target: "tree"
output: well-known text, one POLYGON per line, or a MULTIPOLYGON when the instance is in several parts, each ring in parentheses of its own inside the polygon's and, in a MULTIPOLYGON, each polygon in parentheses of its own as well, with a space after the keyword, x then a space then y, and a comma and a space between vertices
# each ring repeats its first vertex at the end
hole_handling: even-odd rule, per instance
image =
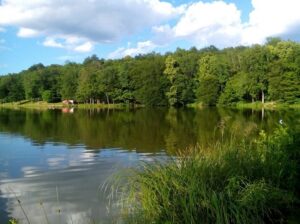
POLYGON ((225 80, 228 78, 225 78, 225 72, 226 72, 222 65, 219 61, 217 55, 207 54, 200 58, 199 62, 198 81, 199 83, 197 91, 198 100, 208 105, 216 105, 221 89, 223 88, 222 85, 225 85, 225 80))
POLYGON ((99 73, 102 69, 103 61, 98 59, 96 56, 92 56, 92 58, 88 59, 85 60, 84 65, 79 72, 78 82, 78 86, 76 94, 77 99, 82 102, 86 102, 93 103, 101 97, 101 93, 99 90, 99 86, 98 79, 99 73))
POLYGON ((300 70, 299 66, 300 62, 300 45, 294 42, 289 41, 287 42, 279 42, 275 45, 270 48, 272 55, 273 60, 271 66, 269 74, 269 93, 271 99, 288 103, 294 103, 299 101, 300 95, 300 70))
POLYGON ((2 77, 1 76, 0 83, 0 98, 2 102, 9 102, 18 101, 24 99, 24 91, 21 80, 20 75, 12 74, 10 74, 10 75, 2 77))
POLYGON ((46 90, 42 93, 42 97, 43 101, 50 102, 48 103, 53 102, 53 96, 51 91, 50 90, 46 90))
POLYGON ((225 104, 231 104, 241 101, 261 100, 264 104, 265 100, 271 100, 290 103, 296 103, 300 101, 300 44, 292 41, 283 41, 278 38, 268 38, 265 45, 255 45, 248 47, 241 46, 219 50, 214 45, 199 50, 194 47, 188 50, 178 48, 174 53, 168 53, 161 55, 154 52, 133 57, 128 56, 124 58, 115 60, 108 60, 100 59, 95 55, 86 58, 82 64, 78 64, 69 62, 62 66, 58 65, 50 65, 36 64, 17 74, 9 74, 0 78, 0 101, 4 102, 21 100, 25 99, 32 100, 38 100, 42 99, 53 102, 63 99, 73 99, 83 102, 95 103, 96 102, 138 104, 150 106, 163 106, 168 105, 178 107, 198 101, 208 105, 225 104))
POLYGON ((76 92, 78 87, 78 78, 79 74, 80 66, 74 63, 67 63, 69 64, 65 65, 62 71, 61 79, 60 80, 61 86, 60 93, 63 99, 75 99, 76 92))
POLYGON ((169 90, 166 94, 170 105, 173 106, 183 106, 192 101, 194 97, 193 86, 193 82, 185 75, 182 72, 179 64, 172 56, 168 56, 165 63, 166 65, 166 69, 165 67, 164 73, 167 77, 170 83, 170 86, 169 90))
POLYGON ((165 58, 160 55, 151 53, 143 56, 136 60, 132 69, 132 73, 134 81, 134 95, 138 102, 148 106, 163 106, 169 104, 165 94, 167 90, 168 86, 168 81, 167 77, 163 74, 165 58))
POLYGON ((98 79, 99 86, 99 91, 105 95, 105 99, 108 105, 111 101, 113 103, 118 99, 120 92, 118 91, 120 88, 120 84, 118 78, 118 72, 117 68, 112 65, 106 65, 101 71, 99 74, 98 79))
POLYGON ((244 72, 240 72, 229 80, 226 85, 226 86, 219 99, 219 104, 224 105, 229 105, 234 104, 238 102, 245 101, 243 100, 247 99, 248 93, 248 85, 247 74, 244 72))
POLYGON ((249 89, 252 100, 253 101, 258 98, 260 98, 262 103, 266 102, 265 101, 265 95, 267 91, 268 87, 268 70, 271 57, 269 50, 264 46, 256 45, 251 48, 247 49, 244 54, 243 63, 243 69, 248 75, 249 89))

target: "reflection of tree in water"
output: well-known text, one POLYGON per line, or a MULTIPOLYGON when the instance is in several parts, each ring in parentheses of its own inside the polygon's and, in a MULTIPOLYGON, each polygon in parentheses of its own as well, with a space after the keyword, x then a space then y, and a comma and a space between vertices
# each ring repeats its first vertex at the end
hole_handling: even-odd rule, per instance
POLYGON ((72 114, 64 114, 59 110, 47 110, 43 111, 29 110, 0 110, 0 132, 7 132, 22 135, 31 139, 34 143, 43 145, 47 142, 51 142, 67 144, 71 146, 82 144, 88 148, 97 150, 103 148, 121 148, 143 152, 158 152, 164 149, 170 153, 174 153, 177 149, 183 149, 194 144, 206 145, 220 139, 224 141, 234 137, 235 139, 248 138, 256 136, 259 130, 263 129, 268 132, 273 130, 277 126, 280 119, 292 128, 299 128, 299 112, 290 110, 288 111, 265 111, 264 119, 262 121, 261 111, 241 110, 232 110, 221 108, 187 109, 164 108, 158 109, 143 108, 136 110, 77 110, 72 114))
POLYGON ((166 132, 167 125, 165 123, 165 109, 144 109, 140 110, 129 111, 121 110, 122 111, 114 110, 78 110, 73 114, 62 114, 60 110, 38 111, 19 111, 1 110, 1 121, 0 131, 10 132, 28 137, 38 144, 44 144, 48 141, 66 143, 70 145, 83 144, 88 148, 93 149, 97 149, 109 147, 120 147, 128 149, 135 149, 143 151, 158 151, 164 149, 164 142, 162 133, 166 132))
POLYGON ((184 149, 189 146, 191 145, 195 145, 196 143, 196 138, 197 130, 194 121, 195 114, 195 110, 170 108, 167 113, 165 119, 168 123, 168 128, 169 126, 168 132, 164 133, 165 137, 166 151, 171 154, 172 154, 180 149, 184 149))

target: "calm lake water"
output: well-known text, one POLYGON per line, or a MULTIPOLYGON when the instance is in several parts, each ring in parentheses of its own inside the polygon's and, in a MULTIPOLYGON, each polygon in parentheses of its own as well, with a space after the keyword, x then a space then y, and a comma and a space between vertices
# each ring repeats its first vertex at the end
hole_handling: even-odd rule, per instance
POLYGON ((21 219, 21 223, 27 223, 22 208, 27 215, 31 224, 47 223, 47 218, 52 223, 90 223, 94 220, 108 222, 117 219, 117 212, 108 212, 108 204, 107 195, 100 189, 104 182, 114 173, 126 167, 137 166, 140 161, 151 161, 169 154, 174 154, 178 150, 197 144, 205 145, 217 141, 226 141, 231 138, 238 139, 250 139, 256 136, 261 128, 271 133, 279 124, 280 120, 291 128, 300 129, 300 111, 273 111, 231 110, 211 108, 209 109, 140 109, 131 111, 117 110, 76 110, 72 111, 52 110, 45 111, 0 109, 0 223, 7 223, 9 217, 15 217, 21 219))

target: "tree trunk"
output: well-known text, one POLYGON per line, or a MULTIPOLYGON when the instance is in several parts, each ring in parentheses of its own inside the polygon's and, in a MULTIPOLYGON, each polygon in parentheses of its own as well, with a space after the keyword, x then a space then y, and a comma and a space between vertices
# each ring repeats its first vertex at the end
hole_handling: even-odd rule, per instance
POLYGON ((105 93, 107 101, 107 104, 110 104, 108 95, 105 93))
POLYGON ((262 104, 266 103, 265 102, 265 97, 263 89, 261 93, 262 93, 262 104))

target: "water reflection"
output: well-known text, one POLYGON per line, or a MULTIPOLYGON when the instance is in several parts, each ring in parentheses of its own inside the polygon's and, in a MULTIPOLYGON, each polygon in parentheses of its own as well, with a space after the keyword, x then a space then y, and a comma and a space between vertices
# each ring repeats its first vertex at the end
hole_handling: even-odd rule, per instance
POLYGON ((6 161, 5 163, 1 163, 1 169, 0 192, 1 198, 0 202, 1 214, 0 223, 6 223, 8 216, 21 218, 21 223, 27 222, 24 214, 18 202, 19 199, 23 208, 31 223, 46 223, 47 218, 53 223, 88 223, 92 220, 112 221, 117 213, 107 212, 107 203, 106 196, 99 188, 111 174, 123 167, 134 166, 141 160, 149 161, 158 155, 152 153, 146 154, 139 154, 134 151, 129 152, 125 150, 117 149, 103 149, 97 152, 78 147, 71 150, 65 145, 55 146, 52 144, 47 143, 43 146, 38 147, 33 145, 28 141, 19 137, 13 137, 5 135, 0 135, 1 141, 1 160, 6 161), (23 141, 23 151, 18 149, 20 141, 23 141), (18 152, 11 152, 16 149, 18 152))
POLYGON ((94 220, 110 221, 117 218, 117 214, 107 214, 107 196, 97 190, 112 173, 129 166, 135 166, 140 160, 151 161, 155 158, 164 157, 165 153, 172 154, 177 150, 197 143, 208 144, 217 140, 225 141, 233 137, 238 139, 255 137, 260 129, 271 131, 278 126, 281 119, 292 128, 299 128, 300 115, 299 111, 264 111, 263 119, 260 111, 239 111, 213 108, 200 110, 150 109, 143 109, 131 111, 76 110, 71 113, 63 113, 59 110, 38 111, 22 110, 8 110, 0 109, 0 223, 6 223, 8 217, 18 217, 26 221, 16 197, 20 199, 24 208, 32 224, 37 223, 46 223, 47 218, 53 223, 81 223, 85 223, 94 220), (60 208, 61 213, 57 213, 60 208))
POLYGON ((178 147, 183 147, 198 142, 205 143, 213 138, 228 137, 234 135, 238 137, 249 136, 249 134, 256 134, 259 129, 263 128, 267 130, 271 130, 277 125, 279 120, 283 119, 285 123, 294 125, 294 120, 299 120, 299 113, 296 111, 265 111, 263 120, 260 111, 239 111, 220 109, 191 110, 159 109, 144 109, 133 111, 116 111, 78 110, 71 114, 65 114, 58 110, 38 111, 20 111, 0 110, 0 132, 5 132, 11 134, 18 134, 30 139, 37 145, 42 145, 48 142, 68 144, 70 146, 75 146, 81 144, 90 149, 97 149, 109 147, 121 147, 127 149, 135 149, 141 152, 158 151, 162 149, 172 152, 178 147))

